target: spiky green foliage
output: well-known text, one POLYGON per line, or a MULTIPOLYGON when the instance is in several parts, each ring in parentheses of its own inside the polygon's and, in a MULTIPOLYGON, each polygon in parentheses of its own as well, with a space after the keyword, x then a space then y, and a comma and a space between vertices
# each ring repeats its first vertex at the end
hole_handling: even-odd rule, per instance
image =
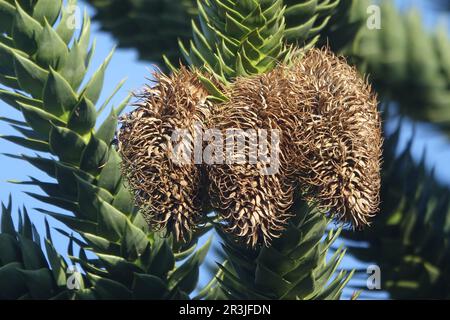
POLYGON ((264 73, 273 68, 277 63, 290 55, 283 41, 295 43, 302 47, 310 48, 319 40, 319 33, 326 25, 339 0, 309 1, 279 1, 267 0, 262 1, 208 0, 198 1, 199 25, 193 20, 193 38, 188 51, 181 42, 182 52, 189 63, 198 66, 205 66, 207 70, 218 75, 220 79, 227 80, 240 76, 246 76, 264 73))
POLYGON ((371 5, 371 0, 346 0, 344 1, 340 1, 333 14, 325 27, 321 32, 319 42, 322 45, 329 45, 333 51, 350 58, 355 49, 355 45, 362 30, 366 25, 368 16, 367 13, 367 8, 371 5))
POLYGON ((132 48, 137 48, 141 59, 153 61, 157 63, 163 64, 162 55, 164 54, 172 61, 177 61, 180 57, 180 53, 178 43, 178 39, 184 41, 188 41, 192 35, 190 19, 197 13, 196 8, 196 0, 153 0, 147 1, 111 0, 89 0, 88 2, 95 7, 96 11, 94 19, 100 21, 102 30, 111 32, 118 40, 119 47, 132 48))
POLYGON ((392 298, 399 299, 408 299, 427 298, 446 299, 450 297, 450 255, 448 239, 450 235, 450 190, 437 183, 433 174, 425 169, 424 159, 417 165, 411 155, 411 143, 398 155, 396 154, 400 130, 400 125, 395 132, 386 140, 384 156, 385 162, 385 169, 383 173, 382 201, 381 214, 374 222, 373 226, 361 233, 345 232, 344 237, 348 239, 359 241, 366 241, 370 244, 367 248, 349 247, 349 251, 358 258, 369 263, 375 262, 381 269, 381 288, 389 293, 392 298))
MULTIPOLYGON (((347 49, 345 53, 351 55, 362 71, 369 74, 374 85, 378 92, 391 101, 397 102, 403 113, 415 119, 433 122, 448 132, 450 120, 450 62, 448 55, 450 48, 450 42, 444 27, 430 33, 424 26, 420 15, 416 10, 411 10, 406 13, 400 13, 391 1, 383 1, 381 5, 381 28, 371 30, 366 27, 366 22, 361 19, 361 29, 359 34, 347 44, 347 49)), ((367 17, 367 13, 362 10, 355 10, 353 16, 367 17)))
POLYGON ((285 0, 286 10, 285 14, 287 27, 285 31, 285 36, 286 40, 292 43, 296 43, 301 46, 308 47, 312 47, 319 40, 321 31, 326 28, 336 9, 339 4, 342 3, 349 2, 345 0, 285 0))
POLYGON ((56 251, 52 243, 50 232, 47 224, 47 236, 44 240, 44 249, 42 246, 39 235, 35 227, 31 222, 26 209, 24 208, 22 213, 19 212, 19 221, 17 231, 14 225, 11 213, 12 211, 12 201, 6 206, 2 204, 0 231, 0 299, 51 299, 63 298, 67 299, 73 297, 74 292, 72 292, 67 288, 68 278, 68 264, 56 251))
MULTIPOLYGON (((209 22, 213 17, 196 19, 199 12, 196 0, 186 0, 179 2, 164 0, 138 1, 121 0, 117 1, 91 0, 89 2, 96 8, 97 12, 95 19, 100 21, 103 29, 112 33, 118 40, 120 46, 137 48, 141 58, 161 63, 161 58, 164 53, 170 61, 177 61, 181 56, 177 43, 179 39, 186 44, 191 36, 191 18, 196 23, 198 28, 204 27, 203 22, 209 22)), ((318 41, 320 32, 327 26, 330 18, 340 0, 288 0, 280 1, 278 5, 285 6, 286 28, 284 28, 284 36, 291 43, 296 43, 301 46, 311 47, 318 41)), ((199 7, 204 8, 219 6, 233 8, 235 14, 230 16, 231 21, 227 24, 239 23, 249 12, 260 4, 264 10, 268 1, 205 1, 201 0, 199 7)), ((221 32, 222 36, 229 38, 235 43, 240 40, 244 40, 240 34, 237 38, 232 33, 221 32)), ((203 40, 194 38, 197 49, 201 50, 204 45, 203 40)), ((219 26, 212 24, 214 30, 219 31, 223 30, 224 17, 220 17, 222 21, 219 26)), ((254 27, 261 28, 260 21, 254 21, 254 27)), ((269 13, 261 13, 261 18, 269 13)), ((226 42, 227 47, 231 45, 227 40, 226 42)))
MULTIPOLYGON (((128 102, 128 98, 116 108, 112 108, 103 123, 97 124, 97 119, 106 107, 111 97, 97 107, 106 69, 112 55, 107 58, 89 80, 85 78, 95 46, 90 46, 90 21, 85 13, 80 34, 75 36, 75 28, 69 7, 62 8, 62 1, 47 0, 14 2, 0 0, 1 35, 0 40, 0 83, 10 89, 0 90, 0 98, 22 113, 25 121, 6 120, 22 135, 16 136, 3 136, 2 138, 45 155, 10 155, 26 161, 52 178, 51 183, 33 179, 19 183, 40 187, 45 195, 33 193, 27 194, 45 203, 70 211, 71 215, 39 210, 63 223, 84 238, 79 244, 83 250, 93 251, 99 258, 91 261, 82 255, 78 262, 84 266, 90 280, 96 287, 97 296, 103 298, 133 298, 136 291, 147 290, 147 297, 172 298, 186 298, 196 285, 199 265, 203 259, 207 248, 194 253, 195 242, 182 246, 173 244, 170 238, 164 239, 157 234, 148 231, 146 222, 134 207, 132 198, 120 173, 120 159, 113 143, 118 115, 128 102), (175 262, 186 257, 185 263, 175 266, 175 262)), ((67 5, 72 6, 76 4, 76 0, 70 0, 67 5)))
POLYGON ((273 68, 286 54, 286 50, 282 41, 285 27, 283 2, 270 0, 259 1, 207 0, 200 0, 198 6, 200 24, 192 21, 193 39, 190 43, 190 48, 186 49, 182 41, 180 45, 182 51, 189 64, 204 68, 215 75, 224 82, 239 76, 247 76, 266 72, 273 68))
POLYGON ((326 228, 329 221, 320 210, 315 210, 302 201, 298 201, 291 210, 296 214, 281 237, 273 241, 272 246, 251 250, 236 243, 226 235, 222 235, 224 242, 223 249, 227 257, 227 263, 220 267, 219 283, 222 294, 231 299, 287 299, 291 300, 322 299, 339 299, 343 289, 352 276, 354 272, 340 271, 337 275, 335 272, 346 251, 340 247, 332 256, 327 258, 328 250, 340 233, 340 229, 330 231, 326 235, 326 228))
MULTIPOLYGON (((155 270, 159 273, 163 273, 165 268, 170 268, 170 264, 165 264, 160 253, 157 257, 162 260, 156 260, 148 249, 143 254, 138 267, 112 256, 100 255, 95 258, 88 258, 86 254, 90 247, 80 240, 71 236, 67 254, 70 260, 70 264, 58 253, 54 246, 49 224, 45 219, 46 236, 41 244, 41 238, 37 230, 31 221, 25 208, 18 215, 19 221, 16 229, 12 217, 12 203, 11 198, 8 206, 2 205, 0 232, 0 299, 129 299, 147 299, 188 298, 179 290, 171 290, 154 274, 149 274, 141 270, 155 270), (78 256, 74 255, 74 241, 80 248, 78 256)), ((175 272, 177 280, 182 279, 189 266, 203 260, 210 243, 208 242, 194 254, 184 266, 183 271, 179 270, 175 272)), ((184 284, 178 283, 179 288, 195 285, 196 279, 192 275, 183 280, 184 284)), ((163 246, 161 239, 157 239, 154 246, 163 246)), ((186 259, 186 253, 183 257, 178 255, 177 259, 186 259)), ((177 286, 176 281, 168 286, 177 286)), ((170 254, 166 248, 165 256, 170 254)))

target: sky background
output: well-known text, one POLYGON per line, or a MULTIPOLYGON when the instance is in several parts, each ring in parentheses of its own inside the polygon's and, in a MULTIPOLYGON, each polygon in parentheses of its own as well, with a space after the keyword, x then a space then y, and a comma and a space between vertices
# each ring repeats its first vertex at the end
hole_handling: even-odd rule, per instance
MULTIPOLYGON (((37 192, 36 188, 13 184, 8 180, 27 181, 30 176, 45 181, 50 181, 47 177, 26 163, 0 155, 0 201, 6 203, 10 194, 12 195, 14 208, 24 205, 29 209, 30 216, 40 233, 44 234, 44 216, 32 209, 37 208, 54 209, 41 203, 26 195, 24 191, 37 192)), ((434 167, 439 180, 450 185, 450 172, 448 164, 450 160, 450 149, 449 140, 428 124, 416 124, 406 121, 402 126, 400 149, 404 147, 409 139, 415 126, 415 137, 412 150, 416 159, 420 159, 425 150, 428 167, 434 167)), ((149 81, 145 79, 151 77, 152 63, 138 61, 136 51, 129 49, 117 49, 107 69, 105 83, 100 101, 104 101, 122 79, 128 78, 125 84, 112 101, 112 105, 117 105, 128 93, 140 88, 149 81)), ((90 74, 92 74, 115 45, 115 41, 109 34, 99 31, 99 25, 93 22, 92 33, 97 41, 96 51, 93 60, 90 74)), ((404 0, 395 2, 404 10, 414 5, 419 8, 427 25, 430 29, 434 27, 438 21, 443 20, 448 21, 448 16, 437 13, 426 6, 429 1, 423 0, 404 0)), ((30 154, 29 150, 17 146, 0 138, 0 154, 30 154)), ((21 119, 20 114, 7 105, 0 101, 0 116, 17 119, 21 119)), ((66 252, 67 240, 54 231, 53 236, 55 244, 59 252, 66 252)), ((344 268, 360 268, 365 266, 347 254, 342 264, 344 268)), ((13 135, 18 134, 8 125, 0 120, 0 135, 13 135)), ((207 272, 203 269, 200 283, 205 283, 208 279, 207 272)), ((382 291, 369 296, 380 298, 388 297, 382 291)), ((386 126, 388 132, 395 128, 396 124, 394 120, 386 126)), ((50 219, 52 227, 64 227, 59 223, 50 219)), ((86 5, 88 12, 92 17, 94 10, 86 5)), ((352 293, 347 290, 344 297, 348 297, 352 293)), ((60 209, 56 209, 60 213, 60 209)))

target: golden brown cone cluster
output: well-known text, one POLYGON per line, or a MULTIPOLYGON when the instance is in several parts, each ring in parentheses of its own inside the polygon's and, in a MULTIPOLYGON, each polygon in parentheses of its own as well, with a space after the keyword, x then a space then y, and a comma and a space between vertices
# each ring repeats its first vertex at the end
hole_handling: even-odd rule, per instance
POLYGON ((124 159, 124 169, 129 178, 131 187, 150 224, 172 229, 180 240, 195 226, 201 216, 200 194, 202 169, 194 165, 176 166, 169 160, 167 152, 168 140, 174 128, 187 128, 191 132, 194 121, 199 121, 224 133, 228 129, 278 129, 281 134, 278 146, 268 145, 268 151, 279 147, 280 171, 272 175, 264 175, 261 169, 265 164, 248 162, 252 149, 250 140, 239 153, 248 161, 242 164, 230 163, 203 166, 207 179, 209 201, 223 219, 223 228, 251 247, 261 244, 269 245, 270 241, 281 234, 289 218, 289 209, 292 203, 294 190, 298 189, 304 197, 328 211, 331 216, 359 227, 368 224, 370 219, 378 211, 382 138, 376 98, 367 82, 359 76, 356 70, 327 50, 311 49, 300 61, 294 61, 290 67, 281 65, 269 73, 248 78, 238 78, 224 93, 230 98, 226 103, 211 105, 206 101, 207 93, 194 74, 184 69, 172 77, 158 76, 157 85, 145 92, 137 109, 124 119, 119 138, 119 150, 124 159))
MULTIPOLYGON (((183 67, 176 75, 170 77, 159 74, 155 74, 157 84, 154 88, 148 87, 139 95, 140 99, 135 110, 121 119, 122 126, 118 136, 118 148, 123 160, 123 170, 128 179, 130 187, 134 194, 136 203, 140 208, 149 225, 155 228, 166 228, 174 233, 175 237, 179 240, 187 239, 192 228, 198 223, 201 212, 201 169, 193 163, 189 164, 181 163, 173 156, 172 135, 175 129, 187 129, 191 137, 194 137, 195 122, 204 123, 208 117, 210 108, 206 99, 208 95, 195 75, 183 67)), ((180 152, 193 152, 193 141, 187 141, 180 152)))

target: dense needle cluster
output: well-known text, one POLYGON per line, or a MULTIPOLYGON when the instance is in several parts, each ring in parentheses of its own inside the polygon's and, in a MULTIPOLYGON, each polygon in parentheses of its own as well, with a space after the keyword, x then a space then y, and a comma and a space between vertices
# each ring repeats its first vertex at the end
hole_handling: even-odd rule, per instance
MULTIPOLYGON (((229 101, 213 105, 207 101, 208 93, 194 73, 184 69, 171 76, 157 76, 157 84, 143 93, 137 109, 123 119, 119 139, 119 150, 124 159, 124 168, 137 201, 151 225, 155 225, 173 230, 178 239, 183 239, 202 216, 201 194, 208 194, 208 201, 221 217, 224 229, 252 247, 261 244, 269 245, 272 238, 279 237, 289 218, 295 190, 308 200, 312 201, 338 219, 359 227, 369 224, 369 220, 378 211, 382 138, 376 97, 367 82, 359 76, 356 70, 327 50, 312 49, 301 59, 288 66, 282 65, 267 73, 251 77, 239 78, 224 91, 229 101), (258 143, 248 136, 244 147, 235 154, 245 158, 244 163, 225 162, 221 164, 174 164, 169 157, 170 136, 177 127, 193 133, 195 121, 224 132, 230 128, 257 131, 264 128, 270 132, 275 129, 281 134, 279 142, 274 145, 268 136, 267 154, 277 147, 280 169, 273 174, 263 174, 263 169, 269 165, 260 161, 253 163, 249 161, 255 149, 252 143, 258 143)), ((227 141, 220 141, 220 145, 225 145, 227 141)), ((193 148, 189 142, 185 148, 193 148)), ((215 140, 206 142, 219 143, 215 140)))

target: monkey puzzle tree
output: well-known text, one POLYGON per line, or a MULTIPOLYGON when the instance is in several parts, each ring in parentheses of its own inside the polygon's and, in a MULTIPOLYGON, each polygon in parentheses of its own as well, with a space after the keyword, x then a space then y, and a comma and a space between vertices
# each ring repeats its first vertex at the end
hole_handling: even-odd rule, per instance
MULTIPOLYGON (((68 215, 42 210, 38 211, 60 220, 81 237, 69 235, 69 258, 83 268, 80 291, 67 290, 66 261, 53 249, 50 231, 46 231, 45 252, 25 210, 17 230, 12 223, 10 206, 3 208, 0 244, 0 287, 12 293, 4 298, 117 298, 178 299, 191 297, 197 283, 199 266, 206 256, 209 244, 196 249, 197 238, 214 227, 221 236, 226 259, 215 278, 199 292, 198 298, 337 299, 354 272, 336 271, 345 251, 341 247, 331 256, 326 256, 341 230, 325 230, 332 217, 343 216, 363 223, 377 201, 379 132, 374 98, 366 84, 346 63, 332 55, 310 48, 329 42, 332 49, 345 53, 362 68, 366 65, 383 80, 380 59, 356 48, 361 39, 377 44, 388 36, 373 39, 364 32, 366 2, 337 0, 257 1, 207 0, 182 2, 176 5, 171 1, 90 1, 98 10, 96 18, 119 39, 119 46, 138 47, 142 58, 166 63, 173 72, 172 76, 158 76, 156 86, 145 91, 137 109, 123 118, 118 148, 113 142, 120 114, 129 101, 128 96, 118 108, 111 108, 106 120, 96 126, 98 116, 108 108, 108 100, 100 105, 98 101, 109 59, 88 80, 83 82, 94 50, 89 41, 90 18, 85 14, 79 36, 68 22, 73 18, 61 1, 0 1, 0 82, 6 87, 0 91, 1 99, 23 113, 24 122, 5 118, 22 135, 2 137, 37 152, 37 156, 9 155, 27 162, 48 174, 54 181, 50 183, 33 179, 21 183, 39 186, 45 194, 29 194, 39 200, 74 214, 68 215), (280 142, 287 161, 282 161, 282 177, 263 177, 250 166, 189 167, 178 170, 161 155, 162 139, 181 124, 189 128, 189 120, 198 118, 225 130, 230 126, 275 129, 278 125, 289 130, 291 140, 280 142), (181 56, 191 69, 181 71, 175 62, 181 56), (344 111, 361 106, 355 118, 344 111), (140 135, 127 136, 127 132, 141 132, 147 138, 139 140, 140 135), (365 127, 359 122, 365 119, 374 124, 365 127), (74 254, 73 243, 80 247, 79 254, 74 254), (373 170, 361 172, 360 164, 373 170), (289 99, 282 99, 287 92, 294 93, 289 99), (142 154, 142 145, 152 152, 142 154), (336 93, 334 87, 343 88, 343 93, 336 93), (332 183, 341 176, 343 183, 332 183), (95 255, 88 259, 87 250, 95 255), (218 215, 210 215, 211 207, 218 215)), ((437 214, 426 214, 426 220, 414 219, 416 226, 437 225, 448 213, 448 197, 435 206, 436 193, 419 203, 437 214)), ((365 254, 391 270, 411 265, 409 249, 401 252, 397 262, 369 248, 365 254)), ((396 171, 384 170, 384 194, 399 190, 402 198, 414 199, 421 189, 415 184, 394 185, 386 182, 396 171)), ((436 282, 447 274, 441 257, 437 265, 413 244, 408 244, 425 268, 432 263, 442 276, 423 281, 433 289, 436 282)), ((385 156, 390 166, 416 166, 409 157, 385 156)), ((417 216, 410 206, 391 209, 400 215, 397 224, 417 216)), ((387 101, 389 84, 375 80, 375 86, 387 101)), ((445 56, 442 44, 449 40, 440 37, 437 52, 445 56)), ((394 234, 394 243, 404 248, 404 241, 394 234)), ((445 233, 435 233, 438 242, 446 238, 445 233)), ((421 72, 416 73, 415 80, 424 79, 421 72)), ((68 1, 67 6, 76 5, 76 1, 68 1)), ((432 94, 421 95, 427 100, 432 94)))

